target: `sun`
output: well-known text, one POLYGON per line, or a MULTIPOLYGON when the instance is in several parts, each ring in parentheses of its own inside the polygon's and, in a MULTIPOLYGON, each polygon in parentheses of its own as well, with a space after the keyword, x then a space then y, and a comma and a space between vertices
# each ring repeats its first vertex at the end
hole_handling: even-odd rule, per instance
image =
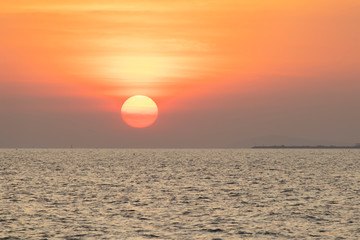
POLYGON ((155 102, 150 98, 146 96, 141 95, 137 95, 131 97, 126 100, 122 106, 121 111, 122 117, 125 123, 132 127, 137 128, 144 128, 152 125, 156 120, 158 116, 158 108, 155 102))

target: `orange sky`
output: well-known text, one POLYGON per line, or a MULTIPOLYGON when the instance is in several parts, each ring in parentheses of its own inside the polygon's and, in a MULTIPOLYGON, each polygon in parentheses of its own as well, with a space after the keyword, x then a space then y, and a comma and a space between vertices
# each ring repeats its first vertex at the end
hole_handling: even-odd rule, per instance
MULTIPOLYGON (((356 0, 283 1, 277 0, 210 0, 200 1, 160 0, 104 1, 64 0, 43 1, 37 0, 18 0, 14 1, 1 1, 0 7, 0 82, 3 86, 1 108, 15 110, 14 101, 21 111, 28 109, 41 112, 92 111, 103 111, 120 113, 121 103, 132 95, 148 95, 158 103, 160 114, 199 111, 213 111, 229 109, 228 115, 241 109, 268 108, 263 102, 268 96, 270 104, 288 96, 299 96, 299 102, 308 102, 308 97, 299 95, 304 91, 314 95, 325 94, 327 100, 343 84, 353 86, 341 92, 346 96, 359 87, 360 65, 360 13, 360 2, 356 0), (36 106, 10 99, 15 96, 37 98, 55 96, 61 100, 54 105, 41 99, 36 106), (227 102, 217 101, 227 96, 241 96, 249 101, 227 102)), ((290 106, 277 110, 287 112, 290 106)), ((164 120, 164 125, 171 126, 171 122, 164 120)))

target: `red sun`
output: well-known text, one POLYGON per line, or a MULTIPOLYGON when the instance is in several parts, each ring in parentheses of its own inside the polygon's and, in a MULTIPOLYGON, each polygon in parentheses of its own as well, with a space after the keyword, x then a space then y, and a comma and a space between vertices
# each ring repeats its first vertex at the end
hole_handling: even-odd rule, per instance
POLYGON ((121 111, 122 117, 126 124, 132 127, 137 128, 144 128, 152 125, 156 121, 158 114, 158 108, 155 102, 149 97, 140 95, 136 95, 127 99, 122 106, 121 111))

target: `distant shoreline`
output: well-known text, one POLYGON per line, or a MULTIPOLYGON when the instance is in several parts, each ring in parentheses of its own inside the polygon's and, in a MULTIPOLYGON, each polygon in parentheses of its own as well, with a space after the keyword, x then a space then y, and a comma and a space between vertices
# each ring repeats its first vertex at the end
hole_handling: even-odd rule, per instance
POLYGON ((332 145, 328 146, 324 145, 308 146, 292 146, 280 145, 262 146, 254 146, 251 148, 256 149, 360 149, 360 144, 356 144, 358 145, 350 146, 336 146, 332 145))

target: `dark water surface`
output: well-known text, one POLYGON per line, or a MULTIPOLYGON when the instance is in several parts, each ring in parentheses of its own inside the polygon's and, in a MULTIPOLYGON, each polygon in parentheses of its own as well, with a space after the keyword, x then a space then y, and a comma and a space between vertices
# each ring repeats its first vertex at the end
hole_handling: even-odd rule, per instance
POLYGON ((287 149, 279 150, 141 150, 92 149, 0 149, 0 239, 360 239, 360 150, 291 150, 287 149))

